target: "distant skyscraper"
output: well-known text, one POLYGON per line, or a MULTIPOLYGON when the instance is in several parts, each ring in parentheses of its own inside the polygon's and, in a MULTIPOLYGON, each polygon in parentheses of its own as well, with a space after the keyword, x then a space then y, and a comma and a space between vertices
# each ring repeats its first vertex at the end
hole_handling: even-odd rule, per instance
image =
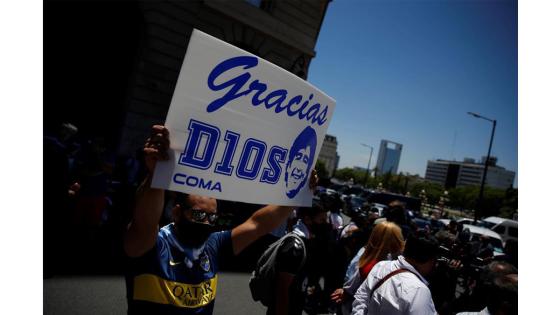
POLYGON ((376 167, 377 171, 376 175, 382 175, 387 173, 396 174, 398 170, 399 163, 402 150, 402 144, 386 140, 381 140, 379 152, 376 167))

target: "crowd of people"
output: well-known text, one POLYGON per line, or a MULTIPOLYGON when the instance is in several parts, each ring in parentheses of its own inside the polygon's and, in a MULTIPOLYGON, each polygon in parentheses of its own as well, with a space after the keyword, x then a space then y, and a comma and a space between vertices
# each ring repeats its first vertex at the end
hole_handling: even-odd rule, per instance
MULTIPOLYGON (((517 251, 510 249, 517 244, 508 243, 505 255, 494 256, 492 246, 485 237, 472 237, 469 230, 453 220, 441 229, 419 228, 409 217, 405 205, 397 201, 391 203, 382 217, 367 204, 353 216, 348 224, 339 224, 338 218, 342 204, 338 195, 319 194, 312 208, 302 208, 296 211, 299 218, 292 231, 301 237, 307 250, 305 268, 298 268, 300 264, 296 257, 302 257, 298 250, 292 249, 294 241, 285 241, 277 258, 279 279, 285 279, 283 273, 288 272, 295 278, 304 278, 305 288, 300 287, 303 280, 294 283, 290 290, 291 301, 289 314, 301 314, 303 309, 309 314, 454 314, 465 312, 480 314, 517 314, 517 251)), ((287 284, 277 283, 277 290, 281 291, 287 284)))
MULTIPOLYGON (((267 239, 268 248, 254 263, 255 269, 251 280, 253 299, 267 306, 267 314, 454 314, 472 311, 477 314, 517 314, 517 258, 514 249, 499 258, 493 256, 491 247, 484 239, 472 239, 468 230, 453 220, 442 229, 422 229, 412 222, 405 204, 397 201, 390 203, 381 216, 377 210, 366 202, 359 211, 353 211, 350 220, 346 225, 342 212, 346 203, 336 194, 316 193, 311 207, 296 208, 270 205, 263 206, 224 230, 219 228, 223 202, 209 197, 168 192, 149 187, 156 161, 166 159, 169 141, 167 128, 153 125, 150 137, 139 155, 120 163, 126 171, 122 177, 122 198, 117 201, 124 209, 116 220, 123 252, 129 314, 211 314, 216 296, 218 270, 258 240, 267 239)), ((45 199, 45 210, 53 209, 56 204, 62 211, 45 214, 45 237, 45 272, 54 270, 59 242, 86 242, 91 233, 107 222, 107 209, 112 208, 107 185, 114 176, 110 167, 111 158, 99 141, 93 141, 86 147, 77 147, 70 141, 77 131, 72 125, 63 125, 58 135, 45 139, 45 150, 52 163, 52 169, 46 168, 45 178, 55 178, 61 182, 44 189, 51 189, 50 199, 45 199), (72 217, 72 225, 83 237, 73 240, 53 232, 72 217)), ((314 171, 307 180, 311 190, 316 186, 318 180, 314 171)))

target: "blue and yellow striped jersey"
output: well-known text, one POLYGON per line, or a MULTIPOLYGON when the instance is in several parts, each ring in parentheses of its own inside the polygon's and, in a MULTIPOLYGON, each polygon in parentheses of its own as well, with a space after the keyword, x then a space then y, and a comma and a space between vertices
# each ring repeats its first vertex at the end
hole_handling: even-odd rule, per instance
POLYGON ((127 286, 128 314, 132 315, 141 314, 212 314, 216 293, 218 277, 217 273, 220 256, 230 255, 232 250, 231 231, 225 231, 212 233, 205 244, 199 249, 190 248, 180 243, 174 232, 173 223, 160 229, 155 247, 142 257, 131 259, 127 267, 126 282, 127 286))

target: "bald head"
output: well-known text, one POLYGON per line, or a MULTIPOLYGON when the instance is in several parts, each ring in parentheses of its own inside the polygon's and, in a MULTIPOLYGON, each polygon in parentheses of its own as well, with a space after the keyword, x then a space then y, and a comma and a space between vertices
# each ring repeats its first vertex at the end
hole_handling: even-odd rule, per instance
POLYGON ((190 194, 186 196, 186 201, 189 206, 194 209, 201 210, 211 213, 216 213, 217 211, 217 200, 214 198, 203 196, 190 194))
POLYGON ((488 275, 494 277, 511 274, 517 274, 517 268, 516 268, 512 265, 506 262, 500 261, 494 261, 488 265, 487 270, 488 275))

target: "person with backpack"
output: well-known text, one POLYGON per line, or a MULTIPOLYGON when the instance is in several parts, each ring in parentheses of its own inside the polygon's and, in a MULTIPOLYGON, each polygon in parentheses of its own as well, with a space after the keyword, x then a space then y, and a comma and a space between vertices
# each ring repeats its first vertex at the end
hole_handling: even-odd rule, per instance
POLYGON ((342 314, 350 314, 352 309, 352 303, 354 299, 354 295, 359 287, 366 278, 371 270, 378 262, 395 258, 403 252, 405 242, 400 227, 394 223, 385 221, 377 224, 372 231, 368 242, 364 249, 363 253, 359 259, 357 265, 358 269, 348 281, 344 285, 344 287, 336 290, 332 293, 331 298, 334 302, 340 305, 342 314))
MULTIPOLYGON (((132 220, 127 228, 124 238, 124 250, 127 257, 126 283, 128 306, 128 314, 212 314, 217 291, 218 278, 217 274, 220 261, 223 257, 228 257, 230 253, 237 254, 259 238, 270 232, 288 217, 292 211, 291 207, 268 205, 254 212, 250 218, 243 223, 230 230, 215 232, 214 228, 218 215, 216 199, 204 196, 179 194, 172 210, 173 222, 161 228, 158 226, 164 207, 164 190, 150 187, 150 182, 157 161, 167 159, 167 152, 169 145, 169 131, 163 126, 153 126, 151 135, 144 147, 145 161, 149 174, 139 189, 132 220)), ((319 180, 315 172, 311 172, 309 185, 313 190, 319 180)))
POLYGON ((267 315, 276 314, 302 314, 305 305, 308 277, 311 269, 317 269, 320 262, 314 259, 317 253, 314 249, 313 241, 317 239, 321 240, 331 231, 327 216, 327 212, 320 206, 315 204, 311 207, 298 208, 300 218, 292 231, 271 245, 263 254, 258 261, 250 281, 250 288, 254 300, 259 301, 267 307, 267 315))
POLYGON ((392 261, 383 261, 376 264, 355 294, 355 300, 352 306, 352 315, 379 314, 413 314, 418 315, 437 314, 426 277, 434 271, 439 251, 439 243, 431 236, 422 236, 408 235, 403 255, 392 261))

